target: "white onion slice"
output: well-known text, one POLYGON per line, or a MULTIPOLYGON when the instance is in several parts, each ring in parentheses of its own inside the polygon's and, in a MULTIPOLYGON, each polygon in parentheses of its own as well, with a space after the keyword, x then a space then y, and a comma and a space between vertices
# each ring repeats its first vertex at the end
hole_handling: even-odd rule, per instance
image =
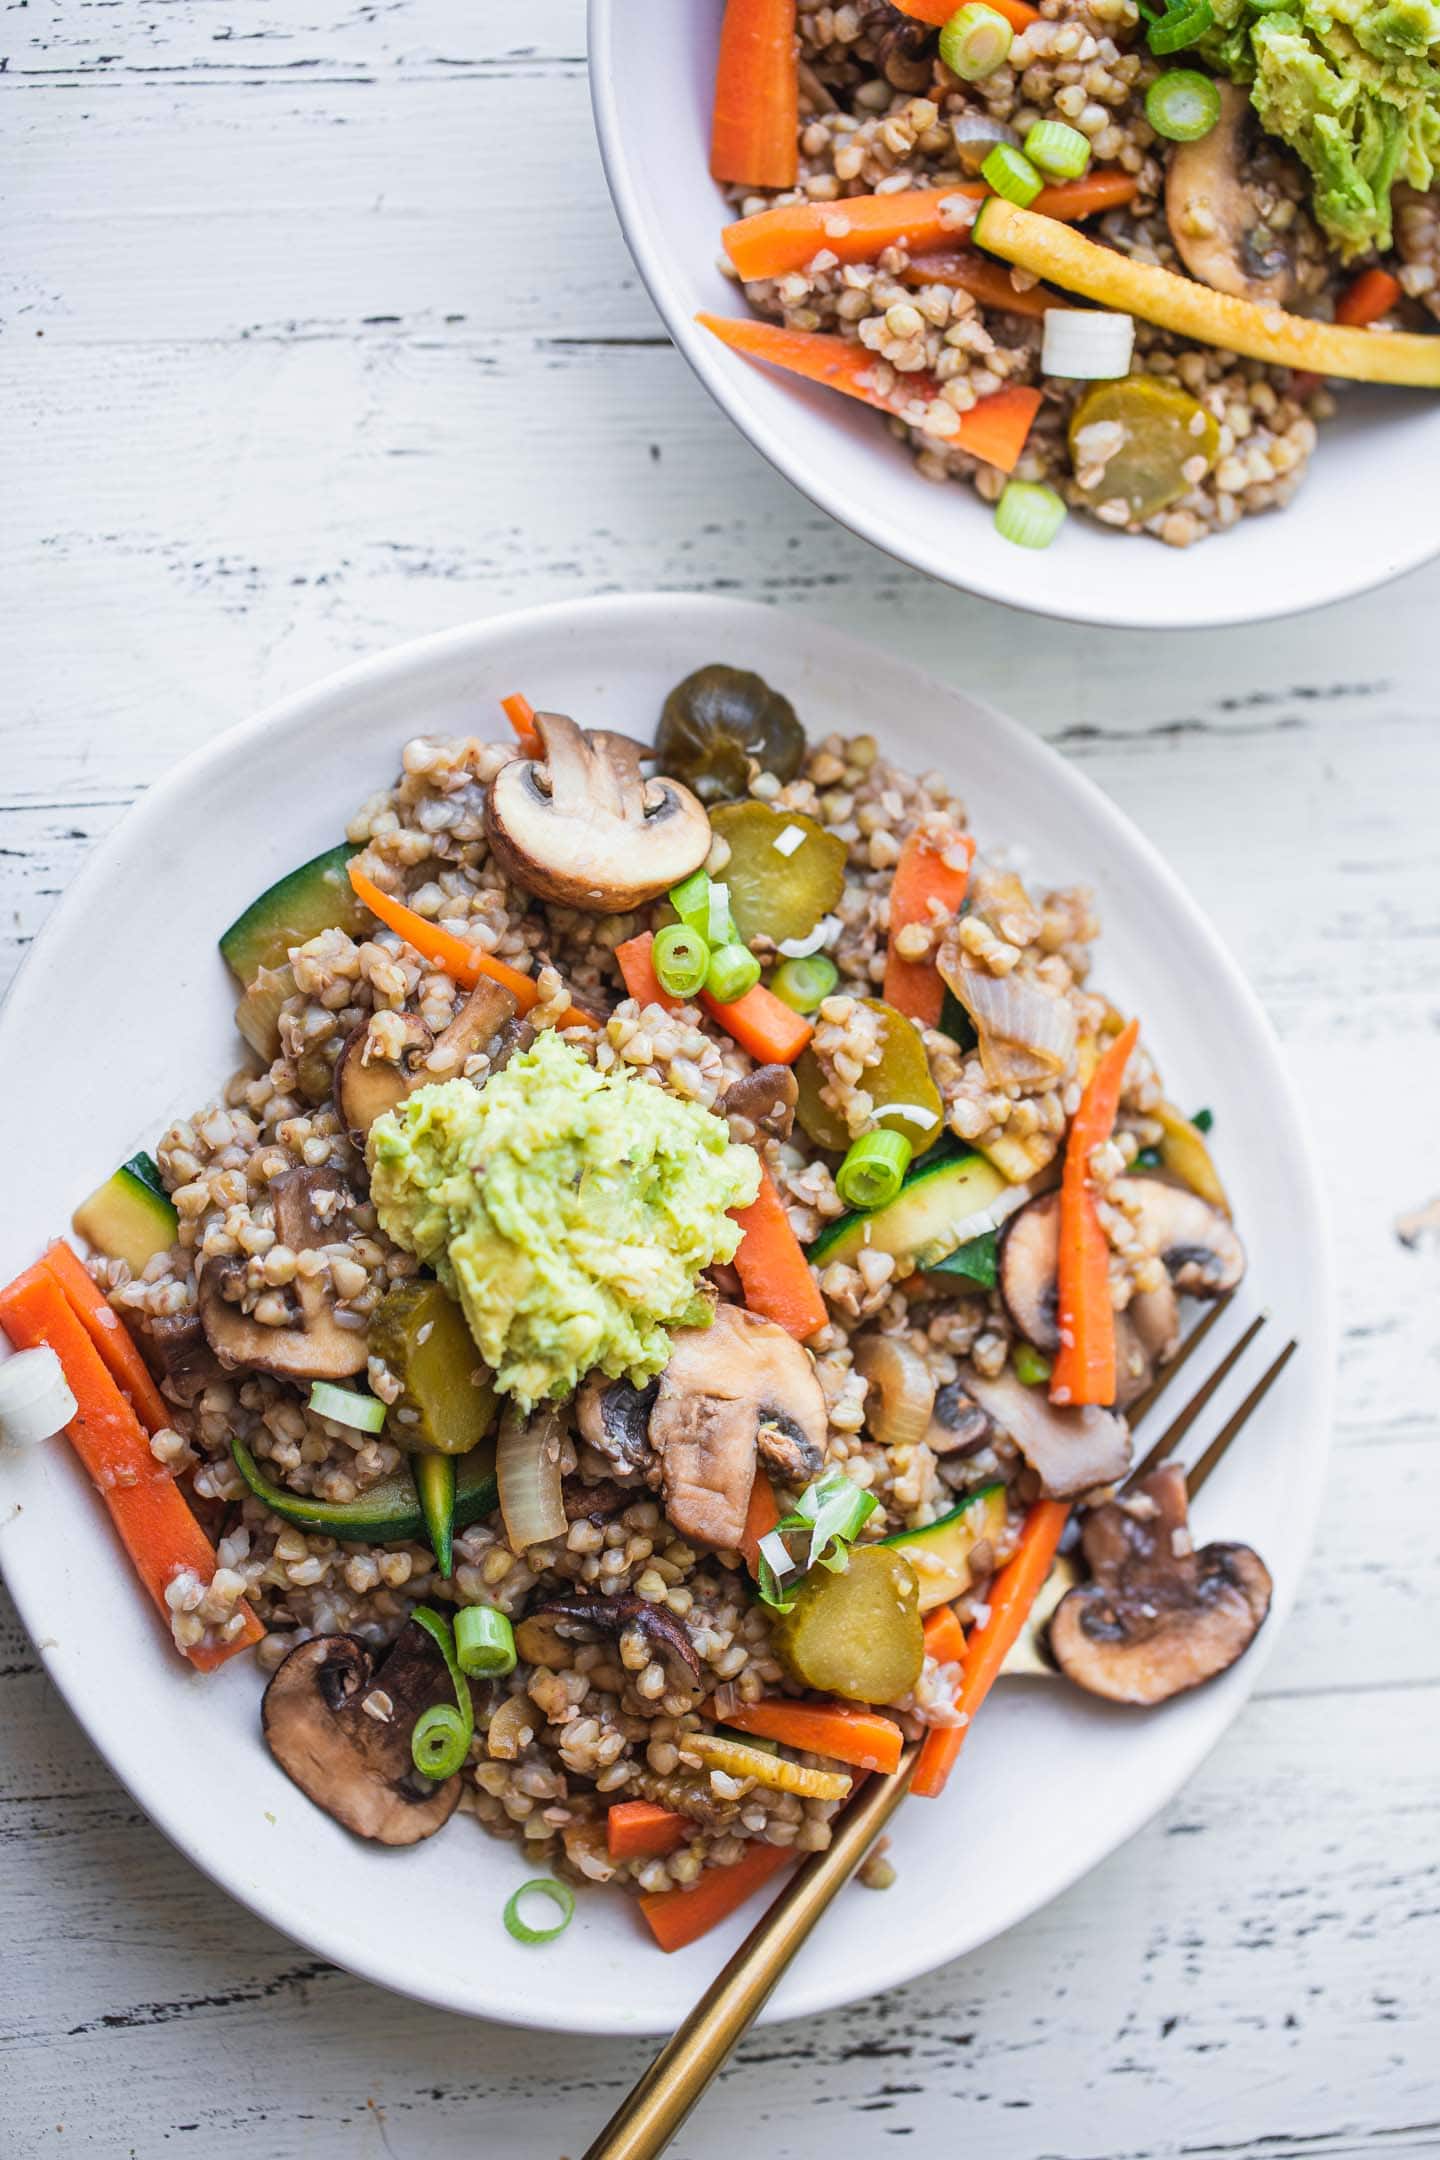
POLYGON ((1072 1008, 1060 993, 1015 972, 1000 978, 982 969, 961 966, 945 977, 976 1027, 983 1066, 992 1085, 1031 1087, 1047 1083, 1070 1067, 1076 1044, 1076 1018, 1072 1008))
POLYGON ((774 850, 787 858, 792 857, 804 842, 807 836, 803 828, 794 824, 788 824, 772 843, 774 850))
POLYGON ((776 950, 786 958, 805 958, 822 949, 839 929, 839 919, 833 915, 824 915, 812 931, 803 937, 778 941, 776 950))
POLYGON ((500 1503, 507 1540, 516 1556, 566 1533, 566 1522, 561 1483, 561 1422, 554 1405, 542 1405, 528 1422, 514 1407, 506 1412, 498 1445, 496 1468, 500 1503))
POLYGON ((0 1439, 19 1448, 34 1445, 62 1431, 77 1414, 77 1404, 56 1352, 47 1345, 18 1352, 0 1366, 0 1439))
POLYGON ((1130 371, 1135 339, 1135 320, 1129 314, 1074 308, 1045 310, 1041 363, 1044 374, 1064 378, 1094 380, 1123 378, 1130 371))
POLYGON ((728 883, 721 881, 711 881, 708 893, 707 941, 713 949, 729 941, 728 935, 731 916, 730 889, 728 883))
POLYGON ((1017 1184, 1004 1189, 988 1207, 977 1211, 955 1228, 955 1250, 977 1238, 996 1230, 1031 1197, 1031 1188, 1026 1184, 1017 1184))

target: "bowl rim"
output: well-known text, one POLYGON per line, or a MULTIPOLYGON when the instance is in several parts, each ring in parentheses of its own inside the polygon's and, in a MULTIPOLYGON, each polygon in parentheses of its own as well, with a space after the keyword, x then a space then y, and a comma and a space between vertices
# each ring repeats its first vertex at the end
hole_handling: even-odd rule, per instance
MULTIPOLYGON (((658 242, 628 150, 615 87, 622 71, 612 63, 621 12, 616 0, 587 0, 590 97, 602 163, 622 235, 647 291, 678 351, 729 421, 784 479, 854 536, 949 589, 984 598, 1022 614, 1115 631, 1226 628, 1300 616, 1378 589, 1440 556, 1440 515, 1430 533, 1399 554, 1348 561, 1345 548, 1315 551, 1322 573, 1315 590, 1298 603, 1274 598, 1262 580, 1253 580, 1244 599, 1199 603, 1186 593, 1177 562, 1173 602, 1138 613, 1121 607, 1066 605, 1063 581, 1050 581, 1060 589, 1021 594, 979 562, 961 578, 932 550, 911 539, 890 517, 865 513, 824 472, 804 469, 782 426, 771 423, 755 402, 735 392, 734 366, 746 365, 700 329, 679 296, 668 257, 658 242)), ((1117 544, 1126 537, 1096 531, 1094 538, 1117 544)), ((717 236, 725 219, 717 189, 717 236)))

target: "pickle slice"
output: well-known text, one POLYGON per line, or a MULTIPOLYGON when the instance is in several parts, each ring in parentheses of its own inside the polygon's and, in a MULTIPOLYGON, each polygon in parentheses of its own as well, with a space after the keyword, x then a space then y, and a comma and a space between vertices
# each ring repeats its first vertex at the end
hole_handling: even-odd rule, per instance
POLYGON ((435 1281, 408 1281, 392 1286, 376 1310, 368 1329, 371 1354, 382 1359, 401 1384, 402 1393, 390 1410, 386 1436, 411 1453, 466 1454, 482 1440, 495 1424, 499 1406, 491 1375, 484 1365, 459 1307, 435 1281))
POLYGON ((775 943, 806 937, 842 897, 847 853, 843 843, 806 815, 776 811, 757 799, 720 806, 711 812, 712 831, 724 839, 731 853, 719 876, 729 887, 732 914, 743 942, 763 934, 775 943))
POLYGON ((1067 440, 1083 497, 1091 508, 1123 500, 1131 523, 1140 524, 1183 497, 1214 464, 1219 446, 1219 426, 1202 405, 1177 384, 1144 375, 1097 384, 1078 401, 1070 420, 1067 440), (1193 460, 1203 460, 1203 469, 1196 475, 1193 460))
POLYGON ((920 1674, 924 1651, 918 1582, 914 1569, 902 1553, 888 1546, 872 1545, 851 1548, 847 1567, 839 1574, 817 1566, 798 1587, 792 1609, 774 1620, 771 1638, 777 1657, 797 1684, 846 1699, 875 1704, 892 1703, 910 1692, 920 1674))
MULTIPOLYGON (((930 1073, 923 1041, 912 1021, 881 1000, 861 1001, 880 1018, 882 1053, 879 1063, 865 1068, 857 1085, 871 1096, 877 1108, 872 1125, 904 1134, 918 1156, 938 1138, 943 1125, 943 1105, 930 1073)), ((817 1145, 837 1153, 845 1153, 853 1137, 839 1113, 821 1096, 828 1079, 814 1048, 806 1048, 794 1066, 798 1089, 796 1117, 802 1129, 817 1145)))

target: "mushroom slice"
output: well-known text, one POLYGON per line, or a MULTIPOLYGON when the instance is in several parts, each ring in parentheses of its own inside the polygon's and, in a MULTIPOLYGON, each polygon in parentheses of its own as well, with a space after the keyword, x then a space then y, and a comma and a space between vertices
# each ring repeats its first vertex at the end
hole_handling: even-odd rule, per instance
POLYGON ((470 1056, 497 1042, 519 1011, 515 997, 504 985, 481 977, 440 1036, 434 1037, 416 1015, 400 1015, 404 1049, 398 1061, 371 1055, 369 1021, 354 1030, 345 1043, 335 1067, 334 1088, 336 1107, 354 1143, 361 1149, 376 1118, 393 1109, 418 1088, 457 1076, 470 1056))
POLYGON ((288 1776, 308 1797, 354 1834, 392 1847, 415 1844, 442 1828, 459 1803, 462 1778, 457 1774, 437 1785, 414 1769, 410 1738, 416 1720, 432 1705, 454 1699, 451 1678, 431 1639, 411 1621, 405 1627, 379 1670, 371 1650, 352 1635, 315 1636, 290 1653, 271 1679, 262 1702, 262 1729, 268 1747, 288 1776))
MULTIPOLYGON (((245 1265, 237 1259, 207 1262, 200 1277, 197 1300, 200 1320, 211 1349, 226 1369, 250 1367, 300 1381, 349 1378, 367 1367, 368 1348, 364 1329, 341 1327, 321 1278, 297 1274, 294 1285, 297 1325, 273 1327, 243 1313, 238 1299, 245 1280, 245 1265)), ((296 1253, 335 1241, 334 1217, 352 1198, 334 1170, 298 1168, 277 1179, 271 1187, 278 1239, 296 1253), (339 1205, 326 1209, 322 1205, 326 1195, 339 1193, 339 1205)))
POLYGON ((172 1399, 186 1406, 192 1405, 205 1388, 225 1374, 207 1339, 198 1312, 192 1311, 170 1315, 158 1315, 144 1322, 140 1335, 141 1347, 149 1353, 149 1361, 158 1373, 172 1399))
POLYGON ((1166 217, 1173 241, 1190 274, 1214 289, 1261 305, 1286 306, 1298 290, 1297 256, 1304 215, 1296 209, 1293 223, 1281 232, 1265 222, 1267 201, 1281 196, 1269 176, 1275 172, 1279 153, 1260 150, 1258 125, 1246 90, 1223 81, 1217 85, 1221 103, 1220 119, 1204 138, 1174 146, 1169 155, 1166 179, 1166 217))
POLYGON ((719 1107, 731 1122, 731 1138, 751 1144, 760 1133, 784 1141, 790 1138, 798 1099, 798 1083, 792 1068, 777 1064, 764 1064, 731 1083, 719 1107))
POLYGON ((992 1419, 958 1380, 941 1385, 936 1391, 932 1416, 924 1440, 933 1455, 962 1457, 976 1452, 987 1444, 993 1433, 992 1419))
POLYGON ((1235 1288, 1245 1274, 1246 1252, 1231 1223, 1215 1208, 1187 1188, 1147 1176, 1117 1179, 1110 1189, 1110 1199, 1130 1215, 1146 1245, 1160 1256, 1176 1291, 1200 1298, 1215 1298, 1235 1288))
POLYGON ((545 1638, 530 1627, 532 1622, 550 1622, 559 1636, 591 1641, 606 1635, 618 1643, 621 1636, 632 1629, 640 1631, 650 1651, 665 1669, 669 1691, 696 1700, 704 1684, 700 1659, 682 1622, 665 1607, 635 1595, 613 1596, 578 1596, 550 1599, 532 1609, 517 1632, 517 1644, 540 1648, 545 1638))
POLYGON ((578 1429, 583 1440, 625 1477, 649 1479, 658 1467, 647 1429, 660 1385, 657 1380, 640 1390, 624 1379, 612 1380, 597 1372, 589 1376, 579 1391, 576 1405, 578 1429))
POLYGON ((1149 1706, 1194 1687, 1229 1667, 1248 1647, 1268 1613, 1272 1590, 1269 1572, 1251 1547, 1217 1542, 1191 1550, 1185 1477, 1179 1465, 1168 1464, 1144 1480, 1132 1500, 1108 1502, 1087 1520, 1081 1542, 1093 1579, 1067 1593, 1049 1625, 1049 1648, 1062 1671, 1079 1685, 1116 1702, 1149 1706))
POLYGON ((566 716, 538 712, 534 722, 545 752, 543 760, 509 758, 494 778, 486 804, 486 830, 499 868, 523 889, 543 899, 590 912, 612 912, 636 907, 673 887, 702 864, 712 844, 708 818, 697 798, 676 779, 642 777, 640 745, 605 731, 587 734, 566 716))
POLYGON ((1116 1481, 1128 1467, 1131 1453, 1130 1434, 1124 1419, 1111 1410, 1091 1406, 1066 1408, 1051 1405, 1042 1389, 1025 1386, 1008 1368, 994 1379, 969 1370, 963 1383, 973 1399, 1015 1443, 1040 1478, 1047 1496, 1067 1499, 1116 1481))
POLYGON ((1038 1349, 1049 1355, 1059 1348, 1058 1293, 1059 1191, 1051 1190, 1026 1203, 1007 1221, 1002 1233, 996 1281, 1006 1311, 1019 1332, 1038 1349))

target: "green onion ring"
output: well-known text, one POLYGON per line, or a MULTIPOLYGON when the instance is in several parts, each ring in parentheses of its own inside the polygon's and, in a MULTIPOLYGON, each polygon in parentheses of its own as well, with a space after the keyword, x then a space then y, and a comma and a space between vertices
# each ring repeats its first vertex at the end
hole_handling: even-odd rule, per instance
POLYGON ((574 1915, 575 1899, 573 1891, 564 1883, 553 1878, 533 1878, 520 1886, 507 1902, 503 1913, 504 1925, 514 1939, 524 1944, 542 1944, 552 1941, 564 1932, 574 1915), (542 1895, 550 1900, 563 1916, 550 1928, 532 1928, 519 1917, 520 1901, 530 1894, 542 1895))
POLYGON ((473 1705, 468 1682, 458 1663, 450 1624, 443 1616, 426 1606, 415 1607, 411 1617, 431 1638, 441 1652, 456 1694, 455 1706, 437 1705, 422 1714, 411 1731, 412 1759, 420 1773, 440 1781, 453 1774, 464 1764, 473 1732, 473 1705))

